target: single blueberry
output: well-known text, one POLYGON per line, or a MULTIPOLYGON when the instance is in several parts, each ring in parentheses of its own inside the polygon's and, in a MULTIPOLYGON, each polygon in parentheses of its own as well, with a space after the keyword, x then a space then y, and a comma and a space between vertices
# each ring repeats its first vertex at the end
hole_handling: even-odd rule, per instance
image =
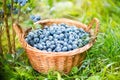
POLYGON ((41 51, 43 48, 42 44, 38 44, 38 47, 41 51))
POLYGON ((46 50, 48 48, 45 46, 43 46, 43 49, 46 50))
POLYGON ((59 36, 61 39, 64 38, 64 34, 61 33, 59 36))
POLYGON ((44 41, 43 43, 41 43, 42 46, 46 46, 45 45, 44 41))
POLYGON ((63 39, 65 40, 63 41, 68 42, 68 39, 66 38, 63 39))
POLYGON ((38 38, 38 35, 36 34, 34 34, 34 38, 38 38))
POLYGON ((34 43, 38 43, 39 42, 39 38, 34 38, 34 43))
POLYGON ((48 52, 52 52, 52 49, 50 48, 47 49, 48 52))
POLYGON ((34 44, 34 43, 31 39, 31 41, 29 41, 29 43, 32 47, 34 44))
POLYGON ((66 42, 64 42, 63 45, 66 46, 69 44, 66 42))
POLYGON ((56 52, 60 52, 61 51, 61 47, 56 47, 55 50, 56 52))
POLYGON ((74 40, 75 39, 73 35, 70 35, 69 38, 70 40, 74 40))
POLYGON ((53 49, 55 48, 55 45, 50 45, 50 48, 53 49))
POLYGON ((39 37, 42 39, 45 37, 42 33, 39 37))
POLYGON ((46 37, 44 37, 43 40, 45 42, 49 39, 46 37))
POLYGON ((74 42, 71 40, 69 40, 68 43, 71 44, 74 42))
POLYGON ((30 15, 30 19, 33 19, 31 20, 35 19, 35 16, 34 15, 30 15))
POLYGON ((68 46, 68 50, 72 50, 72 45, 68 44, 67 48, 68 46))
POLYGON ((33 46, 38 49, 38 45, 36 44, 33 45, 33 46))
POLYGON ((52 40, 53 38, 53 36, 49 36, 49 38, 47 39, 52 40))
POLYGON ((50 44, 55 44, 55 42, 53 41, 49 41, 52 43, 50 44))
POLYGON ((30 32, 29 31, 28 36, 33 37, 34 37, 34 33, 32 32, 30 32))
POLYGON ((60 26, 64 26, 65 28, 66 24, 65 23, 61 23, 60 26))
POLYGON ((58 39, 59 37, 60 36, 56 34, 52 35, 54 36, 54 38, 58 39))
POLYGON ((51 44, 51 42, 50 41, 46 41, 46 45, 48 48, 51 44))
POLYGON ((67 51, 68 49, 65 45, 62 49, 62 51, 67 51))
POLYGON ((73 46, 73 49, 76 49, 78 46, 75 44, 73 44, 72 48, 73 46))
POLYGON ((41 19, 40 16, 37 15, 36 18, 36 20, 40 20, 41 19))

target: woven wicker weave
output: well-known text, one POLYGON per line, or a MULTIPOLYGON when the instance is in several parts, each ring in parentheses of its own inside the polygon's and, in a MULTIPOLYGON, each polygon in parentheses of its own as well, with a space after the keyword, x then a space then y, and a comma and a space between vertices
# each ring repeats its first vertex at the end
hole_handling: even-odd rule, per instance
POLYGON ((48 52, 39 50, 31 46, 26 42, 24 38, 25 38, 27 31, 28 33, 30 29, 25 31, 16 23, 15 23, 13 27, 17 34, 20 42, 21 43, 23 48, 26 50, 27 54, 28 57, 31 64, 34 69, 41 73, 48 73, 49 70, 55 70, 60 72, 69 73, 72 68, 72 67, 76 66, 80 66, 86 55, 86 51, 92 47, 97 35, 99 27, 99 23, 98 19, 94 18, 90 23, 88 26, 79 22, 67 19, 63 19, 65 18, 61 19, 51 19, 41 20, 35 23, 35 24, 39 24, 43 26, 48 25, 50 25, 54 23, 58 24, 60 23, 64 23, 68 25, 74 25, 80 28, 83 28, 86 32, 90 32, 91 36, 91 41, 86 45, 81 48, 75 49, 71 51, 65 52, 48 52), (96 27, 93 32, 92 28, 91 30, 93 24, 96 23, 96 27))

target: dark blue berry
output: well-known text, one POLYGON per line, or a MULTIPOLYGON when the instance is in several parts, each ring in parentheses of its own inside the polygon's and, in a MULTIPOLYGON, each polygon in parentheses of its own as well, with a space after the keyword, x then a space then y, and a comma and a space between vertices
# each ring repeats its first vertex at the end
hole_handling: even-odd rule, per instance
POLYGON ((34 38, 34 43, 38 43, 39 42, 39 38, 34 38))
POLYGON ((43 49, 43 45, 39 43, 38 46, 38 47, 41 51, 43 49))
POLYGON ((62 49, 62 51, 67 51, 68 49, 65 45, 62 49))

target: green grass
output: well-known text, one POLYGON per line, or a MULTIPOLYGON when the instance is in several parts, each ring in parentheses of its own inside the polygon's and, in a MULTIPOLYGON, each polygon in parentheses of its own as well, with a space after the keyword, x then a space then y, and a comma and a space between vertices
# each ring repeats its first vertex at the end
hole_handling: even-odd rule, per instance
MULTIPOLYGON (((52 2, 48 3, 46 1, 45 5, 42 1, 40 4, 42 9, 38 11, 44 11, 40 13, 43 17, 44 18, 59 18, 64 17, 80 21, 84 23, 88 24, 90 20, 94 17, 97 17, 100 21, 100 29, 96 42, 92 48, 88 51, 87 50, 87 55, 85 60, 83 62, 82 66, 78 68, 76 67, 74 67, 70 73, 71 74, 66 75, 62 75, 58 72, 50 72, 46 75, 36 72, 31 66, 26 55, 26 54, 19 44, 17 46, 17 53, 15 54, 9 55, 11 54, 6 54, 6 47, 5 49, 6 43, 5 39, 3 36, 4 44, 4 58, 2 57, 0 57, 0 59, 2 66, 0 66, 0 78, 3 78, 3 80, 120 80, 120 20, 119 16, 120 10, 120 4, 119 0, 91 0, 93 1, 88 0, 70 0, 73 5, 77 4, 76 3, 76 1, 78 1, 77 3, 81 3, 81 5, 79 4, 75 6, 70 7, 70 9, 64 9, 56 10, 52 12, 44 6, 51 4, 50 5, 52 6, 54 4, 50 3, 52 2), (60 12, 61 11, 64 13, 59 14, 60 12)), ((23 25, 30 25, 29 22, 30 21, 27 21, 23 22, 23 25)), ((56 5, 58 3, 57 1, 56 5)), ((63 0, 58 0, 61 1, 63 0)))

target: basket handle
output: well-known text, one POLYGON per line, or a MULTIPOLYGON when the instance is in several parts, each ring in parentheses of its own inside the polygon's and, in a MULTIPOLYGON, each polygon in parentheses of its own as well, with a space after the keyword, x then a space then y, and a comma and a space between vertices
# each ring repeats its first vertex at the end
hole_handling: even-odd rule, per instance
POLYGON ((24 39, 25 32, 18 23, 14 23, 13 26, 13 28, 18 36, 19 40, 24 48, 25 48, 27 44, 26 43, 24 39))
POLYGON ((94 31, 94 35, 92 41, 94 42, 97 37, 97 36, 99 29, 99 20, 97 18, 93 18, 93 19, 89 24, 87 30, 88 31, 90 31, 94 23, 96 23, 96 26, 94 31))
POLYGON ((13 25, 13 29, 14 29, 19 38, 21 38, 21 36, 23 33, 23 31, 21 27, 18 23, 14 23, 13 25))

